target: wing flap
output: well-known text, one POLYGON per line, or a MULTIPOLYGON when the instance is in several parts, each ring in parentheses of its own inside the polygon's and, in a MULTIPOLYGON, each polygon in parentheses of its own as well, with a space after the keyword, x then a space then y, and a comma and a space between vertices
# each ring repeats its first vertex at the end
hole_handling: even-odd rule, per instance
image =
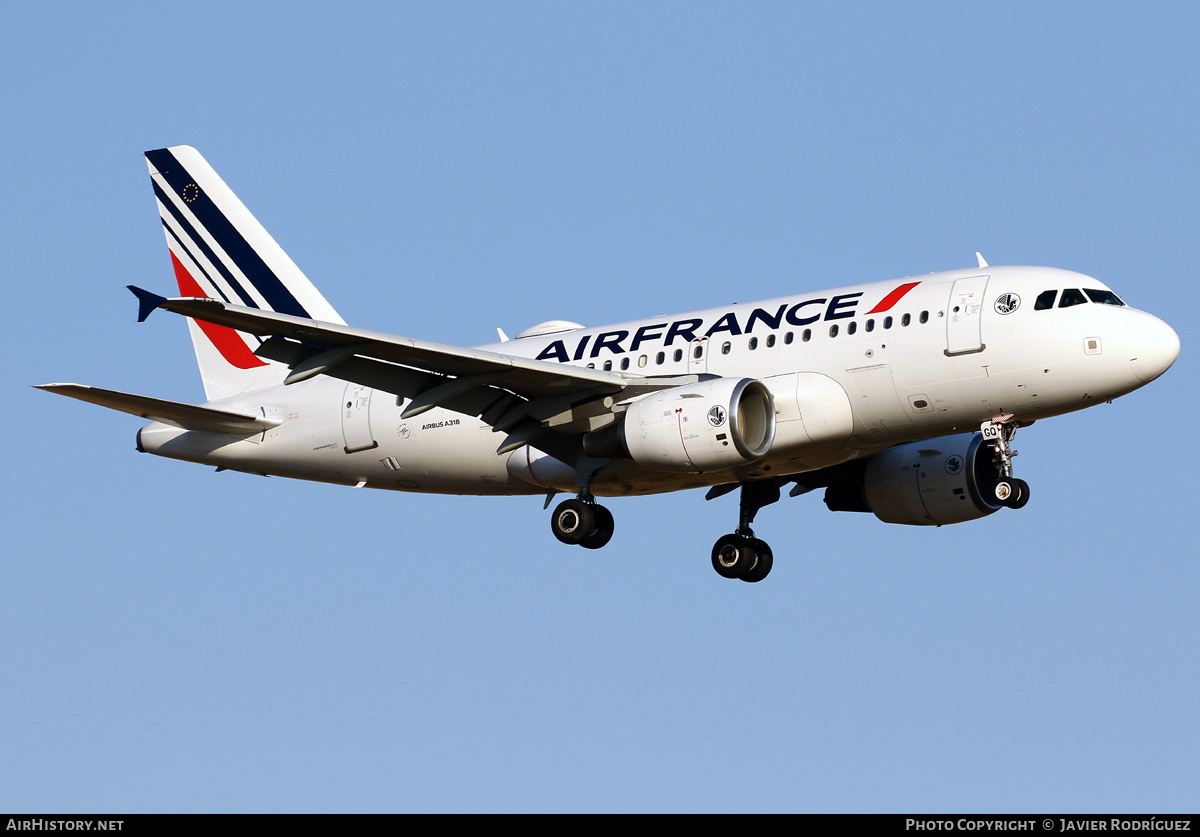
POLYGON ((72 383, 54 383, 35 386, 40 389, 184 429, 239 434, 258 433, 282 423, 278 420, 240 414, 178 402, 72 383))

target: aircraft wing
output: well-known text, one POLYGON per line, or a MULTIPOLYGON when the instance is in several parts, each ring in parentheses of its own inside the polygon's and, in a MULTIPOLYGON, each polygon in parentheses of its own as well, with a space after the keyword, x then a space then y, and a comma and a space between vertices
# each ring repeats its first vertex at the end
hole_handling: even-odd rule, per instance
POLYGON ((502 453, 537 439, 538 446, 565 461, 574 462, 578 441, 562 445, 547 435, 562 439, 610 424, 621 403, 642 394, 693 383, 699 380, 696 375, 641 377, 420 340, 231 304, 209 298, 165 298, 130 286, 141 302, 140 320, 158 308, 265 338, 256 355, 287 364, 292 370, 284 385, 323 374, 390 392, 411 400, 403 414, 406 419, 438 406, 480 418, 504 436, 497 450, 502 453))
POLYGON ((611 393, 622 392, 630 382, 617 373, 524 358, 404 337, 231 304, 207 298, 173 298, 160 301, 159 308, 262 337, 275 337, 330 350, 348 349, 329 359, 339 361, 352 356, 368 357, 458 378, 488 374, 497 376, 490 382, 530 398, 577 393, 584 390, 601 390, 611 393))
POLYGON ((282 423, 278 420, 236 413, 172 401, 72 383, 56 383, 35 386, 40 389, 91 403, 184 429, 243 434, 259 433, 282 423))

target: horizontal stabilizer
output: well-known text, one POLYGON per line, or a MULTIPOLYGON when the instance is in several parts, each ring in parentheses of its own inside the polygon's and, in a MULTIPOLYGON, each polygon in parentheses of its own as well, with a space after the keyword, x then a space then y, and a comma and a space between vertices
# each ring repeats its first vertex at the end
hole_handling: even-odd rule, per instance
POLYGON ((278 420, 252 416, 188 404, 72 383, 36 385, 36 388, 55 393, 187 430, 243 434, 258 433, 282 423, 278 420))

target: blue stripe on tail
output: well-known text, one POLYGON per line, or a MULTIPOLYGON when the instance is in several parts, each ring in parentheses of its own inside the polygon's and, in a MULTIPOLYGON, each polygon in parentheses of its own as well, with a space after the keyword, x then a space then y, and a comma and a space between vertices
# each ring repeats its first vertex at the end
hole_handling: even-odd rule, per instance
MULTIPOLYGON (((274 311, 312 319, 310 315, 216 205, 210 199, 169 149, 161 149, 146 152, 146 157, 175 193, 181 196, 198 221, 220 246, 274 311)), ((176 218, 180 217, 169 198, 164 195, 159 197, 176 218)), ((220 270, 224 267, 213 254, 213 260, 220 270)), ((238 282, 227 276, 234 288, 238 288, 238 282)), ((198 236, 192 235, 199 245, 203 243, 198 236)))

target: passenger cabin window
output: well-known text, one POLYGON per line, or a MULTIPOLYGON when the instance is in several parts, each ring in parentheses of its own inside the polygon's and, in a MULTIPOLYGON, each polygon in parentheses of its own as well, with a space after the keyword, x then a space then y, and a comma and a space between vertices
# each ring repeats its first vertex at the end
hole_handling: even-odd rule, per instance
POLYGON ((884 319, 883 325, 885 329, 890 329, 893 324, 893 319, 890 315, 884 319))
POLYGON ((612 371, 612 360, 606 360, 603 365, 603 369, 606 371, 612 371))
POLYGON ((682 360, 683 354, 683 349, 676 349, 673 354, 673 358, 674 362, 678 362, 682 360))
POLYGON ((696 359, 700 359, 703 354, 703 345, 697 345, 693 352, 693 357, 696 359))
POLYGON ((753 337, 749 339, 748 348, 753 351, 757 348, 758 342, 758 337, 753 337))
POLYGON ((905 327, 909 326, 911 322, 911 315, 907 313, 902 316, 901 321, 901 325, 905 327))
POLYGON ((1112 292, 1108 290, 1094 289, 1085 289, 1085 292, 1093 303, 1114 305, 1123 307, 1124 303, 1112 292))
POLYGON ((926 309, 926 311, 921 311, 919 319, 920 323, 923 324, 927 323, 929 318, 929 313, 926 309))
POLYGON ((730 353, 731 349, 731 343, 727 341, 727 342, 723 343, 721 350, 722 354, 726 355, 730 353))
POLYGON ((665 353, 661 351, 656 354, 656 364, 661 365, 665 362, 665 353))
POLYGON ((829 337, 833 338, 837 336, 839 329, 838 325, 835 324, 830 326, 829 333, 829 337))
POLYGON ((809 342, 811 339, 812 333, 811 329, 805 329, 802 335, 802 342, 809 342))
POLYGON ((792 332, 786 332, 784 340, 785 344, 790 344, 793 342, 794 336, 792 332))
POLYGON ((621 359, 620 368, 623 370, 627 370, 630 364, 628 357, 621 359))
POLYGON ((868 332, 872 332, 875 326, 875 322, 873 318, 867 320, 865 326, 865 330, 868 332))
POLYGON ((767 336, 766 345, 769 348, 774 346, 776 341, 776 337, 773 333, 767 336))
POLYGON ((1063 308, 1070 307, 1081 304, 1086 304, 1088 300, 1079 289, 1067 289, 1063 291, 1058 307, 1063 308))
POLYGON ((851 335, 855 334, 857 329, 857 321, 851 321, 847 327, 847 333, 851 335))
POLYGON ((646 355, 640 355, 638 361, 638 367, 644 367, 647 365, 648 359, 646 355))
POLYGON ((1034 310, 1043 310, 1052 308, 1054 304, 1057 294, 1057 290, 1048 290, 1041 293, 1037 298, 1035 303, 1034 310))

